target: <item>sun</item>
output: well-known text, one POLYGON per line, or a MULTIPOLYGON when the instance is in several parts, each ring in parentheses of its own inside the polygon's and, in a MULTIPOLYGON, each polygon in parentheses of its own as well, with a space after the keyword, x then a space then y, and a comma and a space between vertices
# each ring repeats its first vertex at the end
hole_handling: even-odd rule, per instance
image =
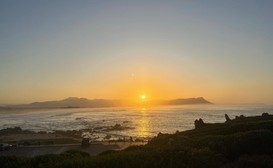
POLYGON ((146 96, 145 95, 141 95, 141 99, 144 100, 146 99, 146 96))

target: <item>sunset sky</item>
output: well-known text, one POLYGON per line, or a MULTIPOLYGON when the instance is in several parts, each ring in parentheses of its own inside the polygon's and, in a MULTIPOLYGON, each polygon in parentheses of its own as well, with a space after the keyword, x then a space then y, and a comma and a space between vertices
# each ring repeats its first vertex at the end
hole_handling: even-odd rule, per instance
POLYGON ((212 102, 220 104, 233 103, 264 103, 273 104, 273 0, 267 0, 228 0, 224 1, 198 0, 142 1, 78 0, 49 0, 45 1, 13 0, 1 0, 0 8, 0 104, 25 103, 36 101, 55 100, 73 96, 89 98, 122 99, 135 99, 144 94, 147 99, 168 99, 194 97, 203 97, 212 102))

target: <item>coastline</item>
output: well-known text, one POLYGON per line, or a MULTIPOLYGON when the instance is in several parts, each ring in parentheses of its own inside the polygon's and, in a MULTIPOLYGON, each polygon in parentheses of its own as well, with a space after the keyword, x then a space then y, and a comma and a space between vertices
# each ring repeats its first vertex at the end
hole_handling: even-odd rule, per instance
POLYGON ((144 167, 190 167, 194 168, 201 167, 222 167, 226 168, 241 167, 251 167, 241 165, 256 165, 256 167, 272 167, 273 163, 273 115, 266 113, 261 114, 263 115, 247 117, 243 115, 236 116, 235 119, 230 119, 228 115, 225 115, 226 121, 219 123, 204 123, 202 119, 196 120, 195 129, 168 134, 158 133, 157 136, 146 143, 138 142, 95 143, 91 143, 89 147, 82 147, 78 144, 29 146, 24 146, 0 152, 0 162, 5 168, 14 165, 18 167, 23 167, 27 165, 34 167, 67 167, 69 164, 77 167, 126 167, 131 164, 133 168, 144 167))
POLYGON ((50 133, 42 132, 35 132, 27 130, 22 130, 19 126, 14 128, 9 128, 0 130, 0 144, 8 144, 12 146, 9 150, 0 151, 0 155, 9 155, 24 156, 33 157, 38 155, 53 154, 59 154, 68 151, 75 150, 88 153, 90 155, 96 155, 109 150, 122 150, 130 146, 143 145, 147 144, 147 141, 141 141, 140 139, 136 139, 133 143, 128 138, 124 139, 110 140, 110 139, 102 141, 90 141, 90 145, 86 147, 82 147, 81 143, 83 138, 82 130, 76 131, 55 131, 50 133))

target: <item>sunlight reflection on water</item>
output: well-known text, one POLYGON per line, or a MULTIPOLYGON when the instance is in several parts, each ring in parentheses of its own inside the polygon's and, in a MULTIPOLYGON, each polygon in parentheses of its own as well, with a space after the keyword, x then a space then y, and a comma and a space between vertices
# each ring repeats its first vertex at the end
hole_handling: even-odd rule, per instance
POLYGON ((0 111, 0 129, 18 126, 24 129, 36 131, 70 130, 88 129, 99 128, 97 127, 107 128, 119 124, 124 127, 133 129, 124 129, 107 131, 109 132, 107 133, 124 136, 140 137, 145 138, 154 136, 160 132, 165 133, 173 133, 177 130, 181 131, 194 128, 193 122, 196 118, 201 118, 206 122, 214 123, 215 122, 225 122, 224 115, 226 112, 231 118, 235 118, 236 115, 240 115, 242 114, 246 116, 260 115, 265 112, 273 114, 273 106, 234 106, 208 105, 200 106, 199 104, 194 106, 168 106, 156 107, 134 108, 102 108, 98 109, 92 108, 63 109, 16 111, 17 110, 9 111, 0 111))
POLYGON ((136 129, 136 137, 149 137, 149 121, 150 123, 148 116, 147 118, 146 108, 142 108, 140 114, 141 112, 141 118, 137 121, 136 122, 138 123, 136 129))

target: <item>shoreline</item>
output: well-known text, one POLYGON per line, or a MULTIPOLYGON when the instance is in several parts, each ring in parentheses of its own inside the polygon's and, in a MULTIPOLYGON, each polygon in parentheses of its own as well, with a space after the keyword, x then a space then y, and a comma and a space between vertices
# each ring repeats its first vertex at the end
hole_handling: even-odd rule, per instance
MULTIPOLYGON (((126 142, 130 142, 130 136, 120 136, 114 137, 112 133, 108 133, 106 137, 102 138, 101 136, 99 140, 94 139, 92 136, 87 136, 92 130, 83 129, 85 130, 62 131, 44 132, 45 131, 37 132, 26 130, 24 130, 19 127, 15 127, 13 128, 8 128, 0 130, 0 143, 7 143, 14 146, 31 146, 35 145, 39 146, 44 145, 68 144, 81 144, 83 138, 89 138, 92 143, 107 143, 126 142)), ((147 139, 134 137, 135 138, 131 138, 136 142, 147 142, 147 139)))
POLYGON ((7 144, 11 145, 10 149, 0 151, 0 156, 8 155, 23 156, 31 157, 39 155, 50 154, 60 154, 67 151, 75 150, 88 153, 90 156, 96 155, 109 150, 122 150, 130 146, 136 146, 143 145, 147 144, 147 141, 142 141, 135 139, 138 141, 129 141, 128 137, 125 142, 123 139, 113 140, 109 139, 104 141, 90 141, 90 144, 86 147, 82 147, 81 143, 83 139, 82 131, 55 131, 51 133, 41 132, 35 132, 27 130, 23 130, 19 127, 15 127, 13 128, 9 128, 0 130, 0 144, 7 144))
POLYGON ((158 133, 157 136, 148 142, 137 142, 91 143, 88 147, 83 147, 78 144, 53 145, 37 146, 23 146, 0 152, 0 157, 2 160, 2 164, 6 167, 10 165, 10 161, 18 167, 28 165, 30 162, 33 167, 41 166, 44 167, 67 167, 67 165, 73 165, 76 167, 120 167, 120 165, 137 165, 134 167, 158 167, 159 163, 163 167, 187 167, 194 164, 194 167, 225 167, 231 164, 239 165, 237 167, 241 167, 242 158, 246 158, 243 163, 249 163, 246 165, 258 164, 258 167, 272 167, 273 155, 273 127, 273 115, 264 112, 261 116, 248 116, 240 115, 235 117, 235 119, 230 119, 226 113, 225 116, 226 122, 212 123, 206 123, 200 118, 195 120, 195 129, 168 134, 158 133), (54 162, 48 162, 49 160, 54 162))

